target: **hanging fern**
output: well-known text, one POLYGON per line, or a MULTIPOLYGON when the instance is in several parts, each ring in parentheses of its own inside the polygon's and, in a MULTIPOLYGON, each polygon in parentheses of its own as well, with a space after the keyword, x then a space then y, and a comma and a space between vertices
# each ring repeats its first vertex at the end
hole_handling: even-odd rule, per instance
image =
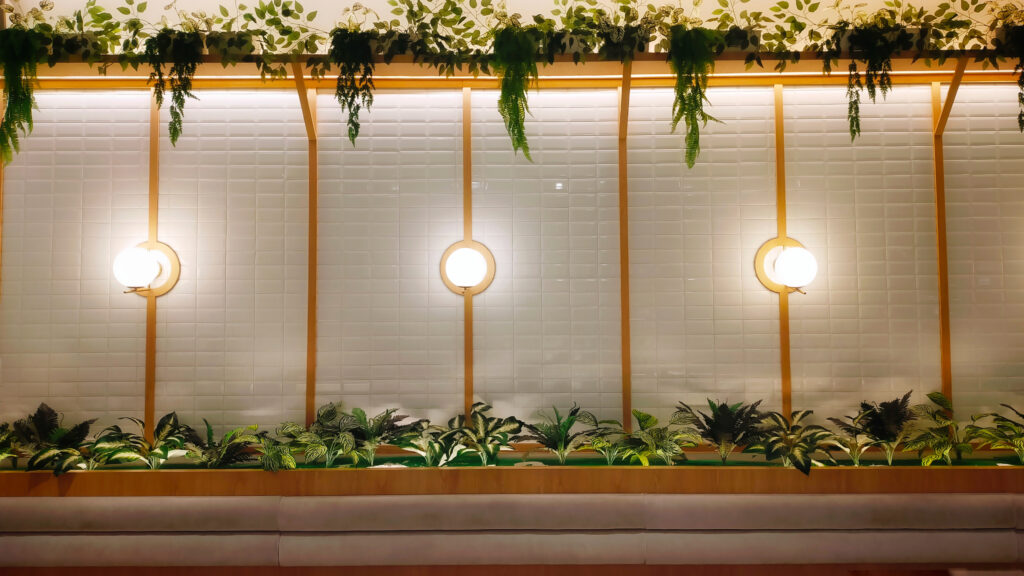
POLYGON ((197 99, 192 92, 192 79, 201 61, 203 48, 203 39, 199 33, 178 31, 165 28, 145 41, 145 60, 153 69, 149 78, 154 88, 154 93, 158 107, 162 107, 165 93, 169 82, 171 91, 170 120, 168 129, 172 146, 176 143, 182 132, 183 114, 186 98, 197 99), (170 63, 170 67, 165 74, 164 66, 170 63))
POLYGON ((374 91, 373 75, 375 68, 374 58, 379 34, 374 31, 365 31, 336 28, 331 35, 330 60, 339 66, 339 74, 337 80, 335 96, 343 111, 347 113, 348 138, 354 146, 360 130, 359 114, 362 108, 370 109, 374 99, 374 91))
POLYGON ((527 89, 538 80, 537 59, 540 47, 539 34, 535 29, 529 27, 509 26, 497 30, 494 37, 493 48, 494 52, 491 65, 499 79, 500 91, 498 106, 515 152, 522 151, 525 157, 532 162, 525 131, 525 117, 530 112, 527 99, 527 89))
POLYGON ((715 57, 721 53, 725 46, 725 40, 721 32, 702 28, 685 28, 681 26, 673 26, 670 31, 670 45, 668 55, 668 60, 676 78, 672 118, 672 131, 675 131, 680 121, 684 121, 686 126, 685 147, 685 160, 688 167, 692 168, 700 151, 700 128, 705 127, 708 121, 719 121, 704 110, 704 104, 708 101, 706 95, 709 74, 714 70, 715 57))
POLYGON ((861 96, 865 88, 873 103, 879 93, 885 98, 892 87, 890 74, 892 70, 892 57, 904 50, 913 48, 913 36, 901 25, 888 20, 880 23, 854 27, 847 35, 846 28, 841 26, 833 37, 833 46, 841 46, 844 36, 848 39, 851 62, 849 66, 847 88, 849 129, 852 141, 861 133, 860 110, 861 96), (858 62, 864 65, 863 75, 859 70, 858 62))
POLYGON ((1024 26, 1016 25, 1007 25, 1002 28, 995 41, 996 48, 999 55, 1010 60, 1014 61, 1014 71, 1018 88, 1018 114, 1017 118, 1019 131, 1024 132, 1024 26))
POLYGON ((0 30, 0 59, 2 59, 6 108, 0 127, 0 155, 5 163, 12 161, 13 153, 20 150, 19 135, 27 135, 33 129, 34 87, 38 60, 45 52, 46 36, 37 30, 16 27, 0 30))

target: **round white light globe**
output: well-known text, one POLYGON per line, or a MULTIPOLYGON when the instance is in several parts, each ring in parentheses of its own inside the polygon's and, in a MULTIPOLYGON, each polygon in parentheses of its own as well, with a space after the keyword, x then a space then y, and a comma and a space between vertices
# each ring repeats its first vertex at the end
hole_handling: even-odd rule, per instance
POLYGON ((801 247, 791 247, 783 249, 774 264, 774 275, 781 284, 793 288, 800 288, 808 285, 815 279, 818 268, 816 260, 811 252, 801 247))
POLYGON ((121 252, 115 259, 113 263, 113 272, 118 282, 129 288, 142 288, 150 285, 155 278, 160 274, 160 265, 156 256, 146 249, 139 247, 132 247, 121 252))
POLYGON ((478 285, 483 281, 487 273, 487 262, 483 254, 474 249, 465 247, 457 249, 449 255, 445 267, 445 272, 450 282, 455 285, 464 288, 470 288, 478 285))

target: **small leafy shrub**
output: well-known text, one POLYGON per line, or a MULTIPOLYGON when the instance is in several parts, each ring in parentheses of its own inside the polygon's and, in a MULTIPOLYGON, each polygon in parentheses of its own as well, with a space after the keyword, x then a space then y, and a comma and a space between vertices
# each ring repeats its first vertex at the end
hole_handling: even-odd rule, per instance
POLYGON ((1020 464, 1024 465, 1024 414, 1007 404, 1000 404, 1022 419, 1018 421, 995 412, 972 416, 972 424, 965 429, 968 436, 979 440, 979 446, 999 450, 1012 450, 1018 458, 1020 464), (993 420, 991 426, 980 426, 976 423, 989 418, 993 420))
POLYGON ((911 391, 901 398, 875 404, 865 402, 861 402, 861 416, 859 420, 862 426, 863 433, 869 438, 872 445, 881 447, 886 455, 887 464, 891 465, 894 453, 898 445, 906 439, 910 431, 910 423, 917 418, 909 404, 911 391))
POLYGON ((202 419, 205 426, 205 439, 199 436, 195 431, 190 429, 184 447, 187 457, 200 466, 207 468, 224 468, 249 462, 254 459, 249 449, 253 444, 258 443, 259 439, 256 434, 257 426, 253 425, 233 429, 226 433, 218 443, 215 437, 212 426, 206 419, 202 419))
POLYGON ((432 425, 426 426, 418 436, 407 435, 400 442, 401 448, 419 455, 423 458, 426 467, 442 467, 448 465, 462 454, 471 450, 462 443, 462 429, 451 427, 455 423, 453 418, 448 427, 432 425))
POLYGON ((35 412, 26 418, 15 422, 13 430, 18 442, 31 454, 27 464, 27 470, 38 470, 52 468, 55 476, 79 468, 86 468, 81 449, 86 442, 90 428, 96 419, 88 420, 67 428, 63 427, 63 416, 42 402, 35 412))
POLYGON ((710 411, 706 413, 695 410, 681 401, 673 415, 673 422, 688 426, 693 426, 702 439, 712 445, 716 450, 723 464, 727 461, 730 454, 741 444, 754 443, 758 441, 760 431, 758 426, 762 417, 758 410, 761 400, 749 405, 741 402, 730 405, 724 402, 720 403, 707 399, 710 411))
POLYGON ((926 419, 932 423, 904 443, 904 451, 917 451, 923 466, 929 466, 940 459, 948 465, 951 465, 951 453, 955 454, 956 460, 961 460, 964 454, 973 453, 973 446, 970 441, 970 437, 963 432, 955 418, 952 402, 940 392, 932 392, 927 395, 932 404, 915 407, 919 420, 926 419))
POLYGON ((795 468, 807 476, 812 466, 822 466, 822 463, 814 458, 816 453, 823 450, 832 435, 828 430, 821 426, 804 423, 813 412, 809 410, 793 411, 789 419, 779 412, 770 412, 764 415, 758 440, 747 447, 748 451, 764 454, 767 461, 781 459, 784 466, 795 468))
POLYGON ((829 446, 840 449, 850 457, 854 467, 860 466, 860 458, 872 445, 871 440, 865 432, 862 422, 866 413, 860 412, 853 416, 846 416, 845 420, 838 418, 829 418, 828 420, 837 426, 838 433, 833 433, 832 437, 827 442, 829 446))
POLYGON ((341 410, 341 404, 329 403, 320 407, 314 421, 308 429, 292 422, 285 423, 277 430, 278 435, 289 438, 293 452, 302 452, 306 464, 313 464, 323 458, 325 468, 333 468, 340 458, 352 457, 356 446, 356 441, 349 426, 354 426, 354 420, 346 417, 341 410))
POLYGON ((377 449, 384 444, 400 444, 408 437, 413 437, 420 434, 426 422, 422 420, 417 420, 403 423, 409 416, 397 414, 397 408, 388 409, 371 418, 360 408, 354 408, 350 414, 342 414, 339 426, 343 430, 350 430, 356 442, 356 447, 352 452, 353 458, 356 463, 361 460, 366 462, 369 466, 373 466, 377 449))
MULTIPOLYGON (((172 412, 162 417, 157 423, 154 429, 154 438, 152 442, 148 442, 142 437, 135 435, 137 439, 131 443, 135 448, 141 460, 152 470, 160 469, 166 461, 172 458, 187 455, 185 444, 187 439, 195 436, 195 432, 188 427, 180 423, 176 413, 172 412)), ((144 424, 142 420, 135 418, 125 418, 136 424, 140 430, 144 429, 144 424)))
POLYGON ((297 464, 293 454, 293 447, 272 437, 265 430, 257 435, 258 442, 254 446, 257 456, 257 460, 265 471, 276 472, 283 469, 288 470, 295 469, 297 464))
POLYGON ((489 416, 492 406, 482 402, 477 402, 472 406, 469 421, 462 415, 457 416, 449 422, 449 429, 459 430, 459 440, 463 445, 477 454, 483 466, 497 465, 498 455, 501 450, 510 450, 509 444, 513 436, 521 432, 523 423, 513 417, 502 418, 489 416))
POLYGON ((640 462, 645 467, 650 465, 650 459, 657 458, 667 465, 674 465, 676 458, 685 460, 684 449, 697 446, 700 441, 700 435, 691 428, 673 428, 671 424, 666 426, 658 426, 658 420, 653 415, 634 409, 632 413, 637 423, 637 429, 631 434, 627 436, 624 442, 624 457, 640 462))
POLYGON ((614 465, 619 458, 625 456, 627 449, 626 441, 628 436, 621 424, 617 421, 602 421, 602 426, 594 431, 590 439, 589 447, 604 457, 608 466, 614 465))
POLYGON ((6 460, 11 460, 12 464, 12 468, 17 466, 18 452, 16 448, 16 441, 15 434, 9 423, 0 423, 0 466, 6 460))
POLYGON ((515 437, 515 441, 535 442, 556 455, 560 464, 564 465, 569 454, 588 444, 591 440, 600 425, 596 417, 588 411, 581 411, 580 407, 574 404, 572 408, 563 416, 556 407, 552 408, 553 415, 541 413, 542 422, 522 425, 528 433, 515 437), (592 428, 573 431, 577 423, 588 424, 592 428))

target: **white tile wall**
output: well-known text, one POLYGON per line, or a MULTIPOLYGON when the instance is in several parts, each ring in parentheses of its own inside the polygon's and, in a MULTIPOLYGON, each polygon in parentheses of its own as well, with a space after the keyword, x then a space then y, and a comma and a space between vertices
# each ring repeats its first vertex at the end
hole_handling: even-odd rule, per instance
MULTIPOLYGON (((176 410, 193 425, 205 417, 225 427, 302 418, 305 374, 307 198, 305 130, 294 93, 264 91, 203 92, 187 106, 185 133, 175 149, 163 139, 160 235, 182 256, 182 283, 159 304, 157 412, 176 410)), ((817 255, 821 272, 806 294, 791 296, 794 405, 830 414, 850 411, 861 399, 886 400, 912 388, 920 394, 939 388, 929 89, 899 85, 885 103, 864 106, 864 135, 850 144, 842 88, 786 89, 789 231, 817 255)), ((148 96, 144 93, 40 92, 36 129, 5 173, 2 295, 0 299, 0 420, 17 419, 45 400, 74 419, 142 414, 145 299, 121 293, 109 270, 114 255, 146 236, 148 96)), ((615 91, 544 91, 530 94, 534 115, 527 123, 535 164, 513 155, 491 91, 474 91, 474 232, 496 255, 498 272, 492 288, 476 298, 476 391, 500 411, 527 417, 540 408, 577 402, 607 417, 620 417, 620 368, 615 91)), ((461 235, 461 92, 381 92, 355 149, 345 139, 343 117, 329 94, 319 96, 321 191, 318 404, 335 399, 373 411, 393 406, 439 421, 462 408, 462 300, 444 287, 437 271, 441 252, 461 235)), ((711 112, 725 122, 706 127, 698 166, 689 171, 682 165, 682 136, 669 134, 670 90, 634 89, 630 113, 630 221, 634 406, 665 418, 677 401, 768 399, 767 407, 779 407, 777 299, 756 282, 751 261, 758 245, 775 234, 772 95, 768 89, 712 89, 711 112)), ((947 130, 946 153, 955 392, 963 414, 1024 398, 1018 350, 1024 345, 1024 202, 1017 197, 1024 164, 1024 138, 1016 131, 1014 87, 963 86, 947 130)))
POLYGON ((1024 139, 1017 127, 1017 91, 1015 86, 965 85, 960 89, 945 134, 947 202, 947 231, 950 283, 953 378, 954 393, 958 411, 964 415, 995 410, 1001 402, 1024 408, 1024 289, 1024 201, 1021 184, 1024 173, 1024 139))
POLYGON ((526 123, 533 163, 514 154, 497 107, 497 91, 478 91, 473 94, 474 208, 474 236, 494 252, 497 270, 493 285, 475 299, 475 397, 494 404, 496 412, 530 418, 538 409, 567 408, 574 402, 606 419, 621 417, 621 363, 619 287, 617 181, 617 98, 615 90, 587 91, 531 91, 529 98, 532 115, 526 123))
POLYGON ((36 94, 39 107, 32 135, 22 140, 22 150, 4 170, 2 293, 0 297, 0 422, 22 417, 43 401, 66 414, 66 423, 100 417, 104 426, 120 416, 142 416, 144 391, 145 299, 123 292, 111 275, 111 261, 122 248, 145 239, 147 206, 148 96, 144 93, 119 92, 40 92, 36 94))
POLYGON ((913 389, 918 400, 926 393, 940 388, 934 198, 933 194, 930 89, 926 86, 898 86, 883 103, 862 105, 862 135, 852 144, 847 131, 845 89, 840 87, 786 89, 785 93, 789 236, 799 240, 817 257, 820 272, 805 294, 790 296, 794 408, 811 408, 828 415, 852 412, 861 400, 886 401, 913 389))
POLYGON ((754 252, 766 240, 775 236, 775 209, 772 93, 770 89, 715 89, 709 90, 710 113, 723 123, 710 123, 701 135, 702 152, 694 168, 687 169, 683 160, 683 125, 675 135, 670 130, 672 91, 667 89, 634 89, 631 94, 629 145, 633 406, 666 419, 679 401, 704 406, 706 398, 733 401, 765 399, 765 407, 779 408, 780 401, 777 297, 757 283, 752 264, 754 252))
POLYGON ((160 298, 158 306, 156 415, 176 410, 185 422, 201 427, 203 417, 225 428, 251 424, 272 428, 285 419, 304 419, 307 263, 307 141, 298 100, 294 91, 198 91, 199 101, 188 101, 183 134, 174 148, 165 137, 161 142, 160 238, 176 250, 182 262, 181 280, 172 292, 160 298))
POLYGON ((439 275, 439 259, 447 246, 462 237, 461 178, 461 92, 450 91, 378 93, 372 111, 361 116, 362 129, 355 148, 349 143, 342 115, 331 94, 319 96, 320 171, 318 372, 317 403, 342 400, 348 408, 358 406, 373 413, 392 406, 413 415, 443 422, 463 410, 462 299, 446 289, 439 275))

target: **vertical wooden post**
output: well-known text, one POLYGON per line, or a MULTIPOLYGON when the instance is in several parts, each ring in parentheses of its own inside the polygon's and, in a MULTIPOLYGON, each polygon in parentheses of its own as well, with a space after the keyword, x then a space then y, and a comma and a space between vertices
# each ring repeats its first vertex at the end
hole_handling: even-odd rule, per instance
MULTIPOLYGON (((777 83, 774 87, 775 143, 777 234, 778 238, 785 239, 787 235, 785 152, 783 86, 777 83)), ((792 411, 792 392, 789 303, 789 292, 784 290, 779 295, 779 327, 781 394, 782 413, 788 417, 792 411)))
MULTIPOLYGON (((156 349, 157 296, 149 292, 146 296, 146 341, 145 366, 144 436, 148 441, 153 442, 155 422, 156 349)), ((160 112, 154 93, 151 97, 149 124, 149 156, 148 241, 152 247, 158 240, 159 206, 159 153, 160 112)))
POLYGON ((308 160, 308 219, 307 262, 307 345, 306 368, 305 409, 305 421, 307 427, 313 423, 316 413, 317 337, 318 231, 318 136, 316 124, 316 90, 306 88, 302 64, 293 61, 293 72, 308 140, 307 156, 308 160))
POLYGON ((940 361, 941 392, 949 399, 953 397, 951 357, 950 310, 949 296, 945 190, 944 179, 944 152, 943 133, 951 104, 956 92, 955 88, 958 84, 955 79, 947 99, 947 109, 943 108, 940 83, 936 82, 932 83, 932 108, 934 125, 933 136, 933 158, 934 190, 936 213, 936 238, 939 312, 940 361))
POLYGON ((619 89, 618 118, 618 205, 619 227, 620 283, 621 368, 622 390, 622 422, 626 432, 632 431, 631 339, 630 298, 629 230, 628 221, 628 131, 629 102, 631 86, 631 61, 626 61, 623 66, 621 85, 619 89))
MULTIPOLYGON (((463 176, 463 230, 464 240, 473 240, 472 197, 472 95, 470 86, 463 86, 462 113, 463 176)), ((470 418, 471 413, 474 402, 474 359, 473 312, 472 293, 467 291, 463 296, 464 300, 464 407, 466 419, 470 418)))

